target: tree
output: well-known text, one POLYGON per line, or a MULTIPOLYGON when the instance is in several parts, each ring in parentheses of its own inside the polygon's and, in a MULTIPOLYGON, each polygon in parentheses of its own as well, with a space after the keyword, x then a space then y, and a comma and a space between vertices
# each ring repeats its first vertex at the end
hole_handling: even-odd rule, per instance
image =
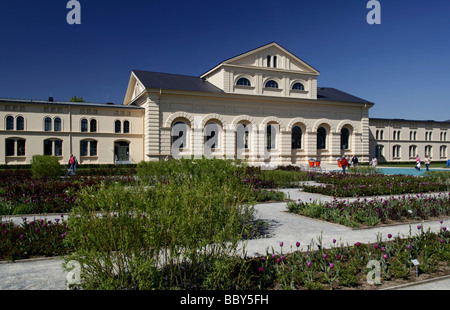
POLYGON ((85 102, 83 99, 83 97, 77 97, 75 96, 71 98, 70 101, 71 102, 85 102))

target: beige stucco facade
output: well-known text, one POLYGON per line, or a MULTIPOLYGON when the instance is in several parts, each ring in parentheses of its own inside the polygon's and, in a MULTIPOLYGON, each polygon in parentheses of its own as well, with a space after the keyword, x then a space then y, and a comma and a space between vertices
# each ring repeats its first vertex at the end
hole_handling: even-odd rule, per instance
POLYGON ((109 164, 114 162, 117 142, 124 148, 122 153, 126 155, 126 146, 128 145, 128 158, 121 158, 125 162, 137 163, 143 160, 142 146, 143 142, 143 120, 144 112, 141 108, 107 104, 98 104, 28 100, 15 100, 1 99, 0 104, 0 131, 2 138, 0 142, 0 164, 29 164, 33 156, 45 154, 57 156, 62 164, 68 162, 71 153, 75 155, 80 164, 109 164), (124 125, 128 128, 124 131, 124 125))
POLYGON ((371 154, 380 161, 387 161, 391 162, 402 161, 415 161, 418 155, 422 160, 427 156, 433 161, 445 161, 449 160, 448 153, 450 146, 450 135, 449 130, 450 126, 450 122, 441 122, 416 120, 394 119, 374 118, 370 120, 370 146, 371 154))
POLYGON ((0 164, 29 164, 33 155, 49 154, 57 156, 64 164, 73 153, 81 164, 135 163, 160 160, 167 157, 200 156, 246 160, 253 165, 275 165, 304 164, 311 158, 319 159, 323 162, 334 163, 343 155, 358 155, 360 162, 367 162, 372 156, 378 156, 380 160, 407 161, 412 159, 411 142, 416 146, 414 154, 429 154, 435 160, 447 160, 447 134, 449 122, 393 122, 388 119, 369 119, 369 109, 375 104, 335 89, 318 87, 319 71, 274 42, 224 61, 198 77, 132 70, 123 104, 105 104, 28 100, 0 99, 0 164), (408 138, 413 128, 416 132, 417 143, 408 138), (383 139, 379 137, 381 129, 384 133, 383 139))
POLYGON ((363 162, 369 160, 369 109, 373 104, 363 100, 342 101, 327 97, 318 97, 318 91, 329 91, 317 87, 318 71, 277 44, 272 43, 223 62, 202 75, 201 79, 215 86, 219 91, 197 91, 186 88, 165 88, 158 84, 152 85, 153 77, 140 73, 132 73, 124 103, 126 105, 136 105, 145 108, 145 160, 159 160, 167 156, 174 156, 172 132, 174 124, 181 122, 185 124, 187 129, 181 155, 190 156, 212 156, 222 158, 245 158, 253 165, 274 164, 289 164, 306 163, 310 157, 326 162, 333 162, 343 155, 358 155, 363 162), (206 125, 212 122, 218 126, 215 147, 211 149, 205 144, 206 125), (238 124, 246 124, 249 129, 248 142, 242 151, 237 147, 238 124), (273 125, 273 145, 269 149, 266 144, 266 129, 268 125, 273 125), (324 129, 325 136, 323 145, 318 146, 318 128, 324 129), (344 128, 349 133, 348 142, 343 148, 341 136, 344 128), (302 131, 295 147, 293 133, 294 126, 302 131))

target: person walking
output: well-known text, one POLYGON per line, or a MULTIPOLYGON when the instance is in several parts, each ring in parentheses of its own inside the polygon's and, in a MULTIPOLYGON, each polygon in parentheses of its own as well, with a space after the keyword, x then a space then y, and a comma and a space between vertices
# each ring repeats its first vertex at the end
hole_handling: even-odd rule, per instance
POLYGON ((73 160, 73 171, 76 172, 78 163, 77 159, 74 155, 73 160))
POLYGON ((344 174, 346 172, 346 168, 347 168, 349 164, 347 159, 345 155, 344 155, 342 159, 341 158, 341 163, 343 171, 344 174))
POLYGON ((376 167, 378 163, 377 159, 375 158, 377 157, 373 157, 370 163, 373 167, 376 167))
POLYGON ((416 162, 415 170, 416 169, 418 171, 420 171, 421 165, 421 161, 419 155, 417 155, 416 162))
POLYGON ((351 160, 352 166, 355 167, 358 165, 358 159, 356 155, 354 155, 351 160))
POLYGON ((72 153, 70 156, 68 168, 71 170, 73 170, 74 166, 74 157, 72 153))
POLYGON ((426 167, 426 171, 429 171, 429 166, 431 162, 429 157, 427 156, 425 156, 425 158, 424 162, 426 167))

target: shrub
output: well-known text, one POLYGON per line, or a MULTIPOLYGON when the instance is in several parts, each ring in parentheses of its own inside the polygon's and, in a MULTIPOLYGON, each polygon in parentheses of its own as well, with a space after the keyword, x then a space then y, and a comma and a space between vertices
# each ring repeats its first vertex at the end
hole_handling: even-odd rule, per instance
POLYGON ((235 165, 231 162, 216 160, 182 160, 165 162, 147 163, 137 166, 140 176, 148 186, 137 185, 130 187, 117 185, 83 189, 78 196, 74 216, 70 216, 69 223, 72 231, 68 237, 76 251, 68 260, 78 260, 82 266, 83 288, 117 289, 172 288, 193 289, 213 287, 218 288, 234 288, 238 285, 231 280, 231 267, 235 266, 233 258, 243 235, 249 232, 253 213, 253 207, 244 203, 251 200, 249 188, 241 184, 233 177, 242 167, 235 165))
POLYGON ((35 155, 32 157, 31 168, 33 177, 37 178, 41 178, 45 177, 50 178, 56 178, 62 175, 62 168, 59 162, 57 157, 48 155, 35 155))

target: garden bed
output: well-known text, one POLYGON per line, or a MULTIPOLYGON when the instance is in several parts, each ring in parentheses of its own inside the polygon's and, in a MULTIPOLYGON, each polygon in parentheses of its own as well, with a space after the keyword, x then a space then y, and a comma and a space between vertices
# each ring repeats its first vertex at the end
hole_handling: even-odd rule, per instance
MULTIPOLYGON (((0 172, 0 214, 71 212, 72 216, 67 221, 25 220, 20 226, 2 222, 0 232, 0 260, 12 260, 44 256, 64 256, 66 260, 76 259, 85 266, 82 287, 89 289, 320 289, 367 289, 362 278, 367 272, 367 259, 377 259, 383 268, 384 282, 391 283, 403 278, 412 282, 410 260, 413 256, 421 259, 421 274, 448 274, 449 236, 445 228, 434 234, 420 230, 418 235, 392 241, 366 245, 337 246, 327 250, 310 246, 315 251, 298 251, 283 254, 282 248, 269 256, 244 260, 235 256, 238 243, 254 234, 253 205, 258 202, 285 201, 287 196, 274 188, 296 188, 301 181, 332 182, 338 188, 347 183, 347 189, 362 188, 363 182, 382 183, 378 177, 355 177, 347 180, 338 174, 322 174, 297 171, 291 167, 286 170, 265 171, 228 161, 216 160, 182 160, 165 162, 143 163, 136 167, 136 176, 125 177, 99 176, 71 178, 67 181, 36 179, 22 172, 0 172), (414 245, 408 253, 407 244, 414 245)), ((392 200, 366 201, 362 198, 352 205, 337 201, 328 204, 295 202, 287 203, 309 216, 352 226, 370 226, 393 221, 427 219, 449 215, 449 195, 442 195, 435 200, 419 197, 392 200)), ((390 194, 409 186, 406 181, 400 186, 394 182, 390 194)), ((422 185, 413 184, 414 191, 425 189, 422 185)), ((437 189, 439 181, 434 183, 427 190, 437 189)), ((355 193, 362 196, 373 192, 369 191, 355 193)))
POLYGON ((356 197, 388 195, 395 195, 419 193, 438 192, 450 190, 450 185, 446 182, 441 181, 433 177, 423 177, 400 175, 364 174, 324 173, 326 174, 317 174, 313 176, 313 181, 321 185, 313 184, 314 185, 303 184, 302 189, 307 192, 318 193, 329 196, 342 197, 356 197))
POLYGON ((448 193, 440 193, 425 195, 403 195, 384 198, 375 197, 367 198, 358 198, 351 202, 345 200, 341 200, 336 198, 330 202, 312 201, 308 202, 300 201, 287 203, 287 207, 288 211, 294 213, 343 225, 354 228, 369 227, 373 227, 382 224, 404 223, 434 219, 446 218, 450 216, 450 192, 448 193))

